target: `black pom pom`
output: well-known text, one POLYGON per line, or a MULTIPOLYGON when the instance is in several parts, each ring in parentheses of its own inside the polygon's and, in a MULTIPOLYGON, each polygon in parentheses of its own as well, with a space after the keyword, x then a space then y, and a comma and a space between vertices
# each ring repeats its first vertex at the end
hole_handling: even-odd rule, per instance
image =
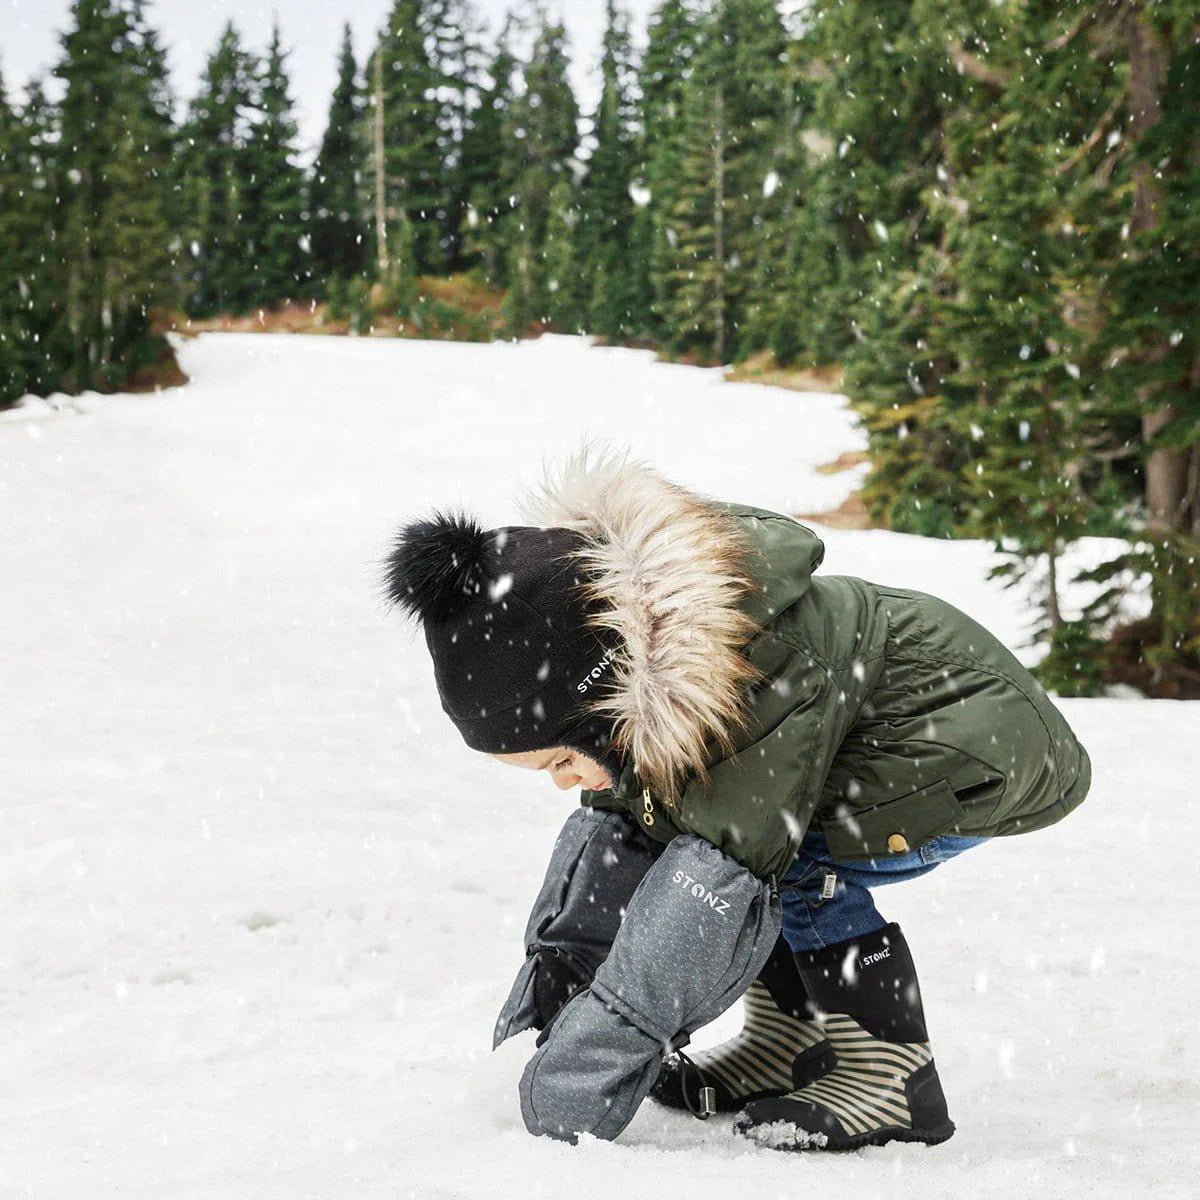
POLYGON ((463 513, 454 514, 435 511, 431 519, 412 522, 398 530, 392 550, 385 561, 383 583, 386 601, 423 621, 439 622, 450 618, 481 591, 484 577, 482 557, 487 538, 477 521, 463 513))

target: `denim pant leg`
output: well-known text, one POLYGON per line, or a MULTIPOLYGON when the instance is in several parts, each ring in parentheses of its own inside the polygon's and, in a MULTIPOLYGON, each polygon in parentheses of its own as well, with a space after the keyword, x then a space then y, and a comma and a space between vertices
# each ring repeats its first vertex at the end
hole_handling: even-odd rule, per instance
POLYGON ((917 851, 854 863, 835 862, 821 833, 810 831, 804 837, 799 853, 780 883, 783 935, 793 953, 815 950, 883 929, 887 923, 877 910, 869 889, 887 884, 901 882, 927 873, 941 862, 989 839, 947 836, 932 839, 917 851))

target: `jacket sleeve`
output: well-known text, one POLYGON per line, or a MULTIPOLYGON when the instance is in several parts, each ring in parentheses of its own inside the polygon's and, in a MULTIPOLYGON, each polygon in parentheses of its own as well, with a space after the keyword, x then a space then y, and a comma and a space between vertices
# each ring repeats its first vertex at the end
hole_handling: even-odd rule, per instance
POLYGON ((672 840, 638 885, 607 956, 588 985, 561 1008, 521 1077, 519 1088, 523 1118, 530 1133, 574 1142, 580 1132, 611 1140, 623 1131, 659 1075, 664 1055, 685 1044, 689 1034, 716 1017, 747 989, 770 955, 780 931, 780 906, 777 889, 698 835, 684 834, 672 840))
POLYGON ((530 913, 525 932, 525 958, 494 1028, 493 1049, 511 1036, 529 1028, 543 1029, 572 994, 589 983, 597 967, 606 958, 628 901, 663 847, 645 837, 624 814, 583 807, 572 812, 556 839, 543 882, 530 913))

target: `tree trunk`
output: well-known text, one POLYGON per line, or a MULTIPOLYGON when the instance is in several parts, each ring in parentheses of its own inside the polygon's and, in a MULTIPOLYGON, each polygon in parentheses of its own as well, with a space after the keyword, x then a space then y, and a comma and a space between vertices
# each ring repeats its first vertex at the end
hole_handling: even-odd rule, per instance
POLYGON ((725 347, 725 291, 724 196, 724 110, 723 87, 717 84, 714 105, 715 124, 713 149, 714 159, 714 241, 715 275, 714 280, 715 302, 714 335, 714 354, 719 363, 724 361, 725 347))
POLYGON ((377 240, 377 257, 380 279, 387 282, 389 275, 385 205, 384 136, 383 122, 384 118, 382 75, 382 50, 378 49, 375 54, 374 69, 374 123, 375 193, 375 217, 377 240))
MULTIPOLYGON (((1131 13, 1129 23, 1129 65, 1130 130, 1135 142, 1161 118, 1161 96, 1168 64, 1168 53, 1139 3, 1131 13)), ((1158 448, 1147 455, 1145 488, 1150 530, 1184 529, 1187 506, 1188 453, 1158 448)), ((1143 234, 1159 227, 1161 193, 1153 173, 1152 164, 1140 160, 1133 166, 1134 196, 1130 226, 1132 235, 1143 234)), ((1155 433, 1177 416, 1177 409, 1159 399, 1161 385, 1151 384, 1139 389, 1138 400, 1141 408, 1143 442, 1148 443, 1155 433)), ((1144 360, 1151 362, 1161 361, 1169 351, 1165 340, 1147 348, 1144 360)))
POLYGON ((1052 632, 1058 630, 1063 624, 1058 592, 1058 553, 1059 549, 1057 539, 1053 539, 1047 551, 1048 565, 1048 585, 1047 608, 1052 632))

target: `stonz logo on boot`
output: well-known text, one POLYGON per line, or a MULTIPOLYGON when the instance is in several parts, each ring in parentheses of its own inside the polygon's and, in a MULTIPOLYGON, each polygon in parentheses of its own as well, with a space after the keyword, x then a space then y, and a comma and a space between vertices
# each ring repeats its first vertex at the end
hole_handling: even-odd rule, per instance
POLYGON ((890 947, 860 958, 860 964, 863 968, 869 966, 890 956, 890 947))
POLYGON ((681 884, 694 897, 706 903, 718 913, 723 916, 729 910, 729 902, 721 898, 704 885, 681 871, 676 871, 674 875, 674 882, 681 884))
POLYGON ((582 681, 577 684, 577 691, 581 694, 585 694, 591 685, 600 678, 616 656, 617 652, 614 648, 606 650, 599 663, 589 671, 582 681))

